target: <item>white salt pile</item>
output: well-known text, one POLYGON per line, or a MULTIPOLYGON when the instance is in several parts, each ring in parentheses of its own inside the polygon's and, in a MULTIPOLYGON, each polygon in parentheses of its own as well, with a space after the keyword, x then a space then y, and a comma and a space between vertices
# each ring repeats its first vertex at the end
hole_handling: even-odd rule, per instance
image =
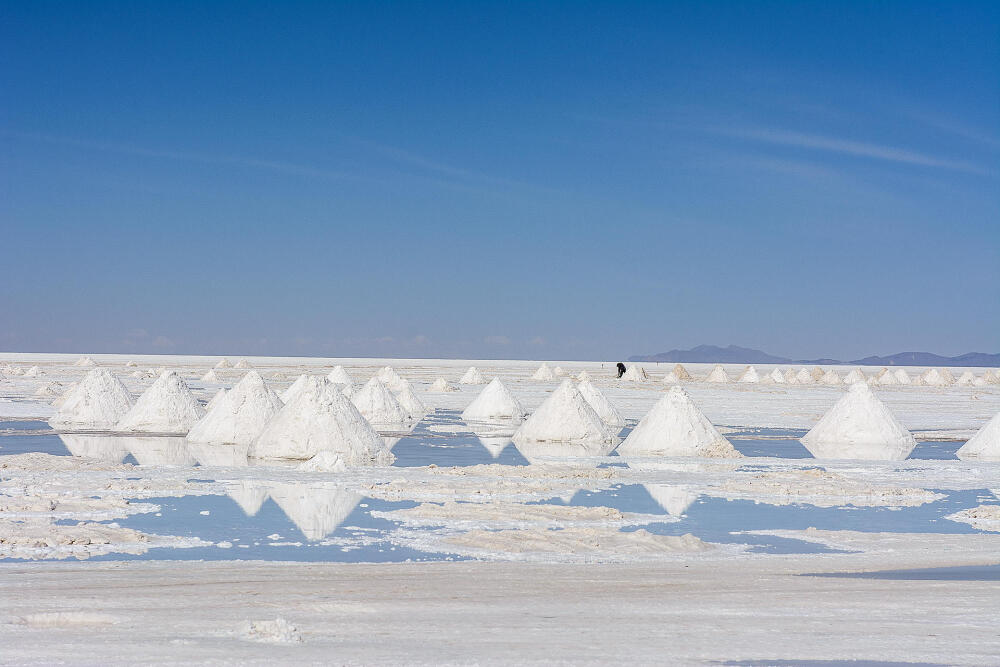
POLYGON ((991 419, 968 441, 957 452, 958 457, 964 459, 969 458, 1000 459, 1000 412, 991 419))
POLYGON ((84 356, 77 360, 74 365, 77 366, 94 366, 96 365, 93 359, 88 356, 84 356))
POLYGON ((227 391, 223 388, 220 388, 208 402, 205 406, 206 413, 210 412, 222 399, 225 395, 227 391))
POLYGON ((459 381, 459 384, 472 385, 476 385, 485 384, 485 379, 476 367, 474 366, 468 369, 459 381))
POLYGON ((690 381, 692 377, 685 367, 681 363, 676 363, 672 370, 679 380, 684 381, 690 381))
POLYGON ((635 364, 633 364, 627 368, 621 379, 636 382, 646 382, 650 379, 644 368, 635 364))
POLYGON ((941 368, 940 371, 941 376, 945 379, 946 384, 950 385, 955 382, 955 378, 952 373, 950 369, 946 368, 941 368))
POLYGON ((1000 369, 995 370, 993 369, 987 369, 984 373, 983 377, 985 381, 989 384, 1000 384, 1000 369))
POLYGON ((558 377, 563 377, 567 375, 567 372, 560 366, 556 366, 553 370, 554 374, 558 377))
POLYGON ((341 385, 353 389, 354 385, 353 379, 342 365, 336 365, 327 376, 327 378, 331 383, 341 385))
POLYGON ((65 387, 59 382, 51 382, 41 386, 34 392, 34 396, 46 398, 53 398, 62 395, 64 391, 66 391, 65 387))
POLYGON ((140 370, 134 370, 129 376, 136 379, 146 379, 153 376, 148 373, 144 371, 140 370))
POLYGON ((716 365, 706 377, 704 381, 712 383, 727 383, 731 381, 729 377, 721 365, 716 365))
POLYGON ((24 373, 24 377, 39 377, 44 374, 39 367, 36 365, 31 367, 24 373))
POLYGON ((297 395, 307 384, 309 376, 302 374, 282 393, 280 397, 283 403, 287 404, 293 400, 297 395))
POLYGON ((825 372, 821 377, 819 381, 821 384, 830 385, 838 385, 842 384, 842 379, 834 370, 830 369, 825 372))
POLYGON ((126 432, 133 432, 175 434, 186 434, 190 429, 204 414, 203 409, 186 384, 175 371, 165 371, 139 398, 129 411, 119 422, 115 429, 126 432))
POLYGON ((311 459, 323 450, 339 454, 346 464, 352 466, 375 465, 390 465, 395 459, 379 435, 351 402, 335 387, 324 378, 308 377, 302 390, 275 415, 248 450, 251 457, 302 460, 311 459))
POLYGON ((134 400, 131 394, 122 382, 106 369, 99 368, 91 371, 76 385, 67 391, 62 400, 57 413, 49 422, 55 429, 72 428, 94 430, 111 430, 133 406, 134 400))
POLYGON ((555 375, 544 361, 541 365, 531 377, 532 380, 539 381, 552 381, 556 379, 555 375))
POLYGON ((561 384, 516 431, 513 437, 515 443, 530 441, 571 443, 594 442, 611 442, 614 435, 609 428, 576 388, 570 380, 564 380, 561 384))
POLYGON ((816 365, 810 372, 810 374, 814 382, 819 383, 824 374, 824 369, 816 365))
POLYGON ((989 384, 986 378, 986 374, 975 377, 973 381, 973 386, 980 387, 984 387, 989 384))
POLYGON ((232 366, 231 362, 226 358, 222 358, 215 366, 215 368, 220 369, 224 369, 231 368, 232 366))
POLYGON ((211 369, 203 375, 199 380, 204 383, 209 383, 216 384, 221 382, 220 378, 215 373, 214 369, 211 369))
POLYGON ((961 386, 973 386, 975 378, 972 372, 967 370, 968 371, 963 372, 959 378, 955 382, 956 385, 961 386))
POLYGON ((500 420, 521 423, 526 413, 521 403, 498 378, 494 378, 479 394, 462 413, 462 420, 469 422, 490 422, 500 420))
POLYGON ((666 373, 661 381, 665 384, 671 385, 680 383, 680 379, 675 372, 671 370, 666 373))
POLYGON ((580 382, 589 381, 591 378, 590 374, 585 370, 582 370, 577 377, 577 381, 580 382))
POLYGON ((775 368, 766 377, 770 379, 770 381, 777 384, 781 384, 786 383, 786 379, 779 369, 775 368))
POLYGON ((246 358, 242 358, 235 364, 234 368, 239 369, 248 369, 253 368, 246 358))
POLYGON ((916 445, 914 438, 896 419, 865 383, 855 383, 801 440, 802 444, 817 458, 861 459, 878 460, 904 460, 916 445))
POLYGON ((760 377, 754 366, 748 366, 738 379, 738 382, 743 383, 760 383, 760 377))
POLYGON ((866 378, 863 372, 858 368, 854 368, 844 377, 843 382, 846 384, 853 384, 859 382, 865 382, 866 378))
POLYGON ((877 375, 873 384, 881 386, 894 386, 899 384, 898 379, 894 372, 890 371, 889 369, 883 368, 881 372, 877 375))
POLYGON ((20 376, 24 374, 24 370, 18 367, 8 365, 7 374, 11 376, 20 376))
POLYGON ((625 425, 625 420, 618 410, 612 405, 600 390, 587 380, 578 385, 578 390, 590 405, 606 424, 619 430, 625 425))
POLYGON ((438 378, 432 383, 428 389, 428 392, 435 393, 444 393, 457 391, 457 389, 448 383, 446 379, 442 378, 438 378))
POLYGON ((635 455, 686 456, 737 458, 742 456, 725 437, 721 435, 681 387, 672 387, 652 408, 618 448, 618 453, 623 456, 635 455))
POLYGON ((401 385, 402 377, 391 366, 387 366, 377 371, 376 376, 385 386, 394 391, 396 391, 401 385))
POLYGON ((198 423, 193 426, 187 436, 189 441, 209 443, 250 445, 263 430, 268 421, 280 410, 283 404, 275 392, 268 387, 258 372, 253 370, 245 375, 231 390, 225 393, 198 423))
POLYGON ((798 384, 797 374, 795 370, 789 367, 784 373, 784 379, 787 384, 798 384))
POLYGON ((373 377, 369 382, 351 396, 351 400, 363 417, 373 424, 384 425, 399 425, 410 421, 410 415, 381 381, 378 377, 373 377))
POLYGON ((396 393, 396 399, 409 416, 415 422, 419 422, 428 412, 427 408, 415 393, 407 380, 401 379, 400 389, 396 393))
POLYGON ((940 368, 931 368, 924 373, 920 378, 922 384, 930 386, 946 386, 950 383, 940 368))
POLYGON ((795 377, 798 384, 814 384, 814 379, 811 373, 804 368, 802 368, 796 373, 795 377))

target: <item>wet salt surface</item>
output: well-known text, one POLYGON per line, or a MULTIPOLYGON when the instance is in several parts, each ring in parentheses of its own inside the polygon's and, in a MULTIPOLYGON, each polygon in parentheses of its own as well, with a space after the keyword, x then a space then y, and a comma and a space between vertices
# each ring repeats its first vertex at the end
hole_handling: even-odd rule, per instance
POLYGON ((926 581, 1000 581, 1000 565, 986 565, 982 566, 962 566, 879 571, 852 573, 847 572, 810 574, 801 576, 813 576, 843 578, 926 581))

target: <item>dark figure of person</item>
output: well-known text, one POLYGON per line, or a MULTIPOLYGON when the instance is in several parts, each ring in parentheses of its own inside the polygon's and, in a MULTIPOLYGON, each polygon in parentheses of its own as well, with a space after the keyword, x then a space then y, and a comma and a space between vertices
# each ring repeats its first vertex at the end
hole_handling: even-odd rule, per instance
POLYGON ((626 371, 626 367, 622 362, 618 362, 617 365, 618 373, 617 377, 620 378, 624 375, 626 371))

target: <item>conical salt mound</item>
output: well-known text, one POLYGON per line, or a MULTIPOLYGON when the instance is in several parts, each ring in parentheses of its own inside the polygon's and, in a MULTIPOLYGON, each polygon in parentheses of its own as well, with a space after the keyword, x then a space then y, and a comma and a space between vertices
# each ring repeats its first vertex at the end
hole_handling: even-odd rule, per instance
POLYGON ((650 495, 670 516, 681 517, 691 505, 696 501, 700 494, 692 487, 681 485, 655 484, 644 484, 643 486, 650 495))
POLYGON ((930 386, 945 386, 950 384, 942 371, 937 368, 931 368, 924 373, 921 377, 921 383, 930 386))
POLYGON ((974 385, 975 377, 972 372, 967 370, 955 381, 955 384, 961 386, 970 386, 974 385))
POLYGON ((366 385, 352 395, 351 400, 363 417, 373 424, 386 425, 394 425, 406 423, 411 419, 409 415, 378 377, 373 377, 366 385))
POLYGON ((779 369, 773 369, 767 376, 770 380, 772 382, 776 384, 782 384, 786 383, 786 379, 779 369))
POLYGON ((246 358, 242 358, 235 364, 234 368, 239 369, 248 369, 253 368, 246 358))
POLYGON ((43 375, 43 373, 39 367, 36 365, 29 368, 24 374, 25 377, 39 377, 43 375))
POLYGON ((578 385, 577 389, 590 405, 606 424, 619 430, 625 425, 625 420, 618 410, 613 406, 599 389, 594 386, 591 382, 585 381, 578 385))
POLYGON ((174 434, 186 434, 204 414, 204 410, 187 385, 174 371, 165 371, 139 398, 135 404, 116 426, 119 431, 130 432, 174 434))
POLYGON ((556 379, 555 375, 544 361, 541 365, 531 377, 532 380, 539 381, 552 381, 556 379))
POLYGON ((798 384, 814 384, 814 379, 811 373, 804 368, 801 368, 796 374, 796 380, 798 384))
POLYGON ((222 358, 215 366, 216 369, 225 369, 233 367, 231 363, 227 358, 222 358))
POLYGON ((860 459, 879 460, 904 460, 916 445, 914 438, 896 419, 865 383, 855 383, 800 441, 816 458, 860 459))
POLYGON ((219 383, 220 381, 219 377, 215 373, 214 369, 211 369, 203 375, 200 379, 201 382, 206 383, 219 383))
POLYGON ((984 374, 983 376, 979 376, 974 378, 973 382, 973 386, 980 387, 984 387, 989 384, 984 374))
POLYGON ((395 459, 377 433, 349 399, 324 378, 307 377, 305 386, 274 416, 251 446, 249 453, 251 457, 302 460, 310 459, 323 450, 339 454, 347 465, 390 465, 395 459))
POLYGON ((760 383, 760 377, 754 366, 749 366, 738 379, 738 382, 743 383, 760 383))
POLYGON ((84 356, 77 360, 74 365, 77 366, 82 366, 87 367, 96 365, 93 359, 88 356, 84 356))
POLYGON ((676 363, 672 370, 679 380, 684 381, 690 381, 692 377, 685 367, 681 363, 676 363))
POLYGON ((611 442, 614 435, 608 427, 576 388, 570 380, 565 380, 516 431, 513 438, 515 443, 526 441, 572 443, 595 442, 611 442))
POLYGON ((738 458, 742 456, 726 438, 721 435, 681 387, 673 387, 655 404, 618 448, 619 455, 626 456, 632 455, 689 456, 725 458, 738 458))
POLYGON ((252 370, 245 375, 188 433, 188 440, 194 442, 250 445, 263 429, 267 423, 284 405, 279 398, 266 384, 258 372, 252 370))
POLYGON ((128 367, 136 367, 139 365, 133 360, 129 360, 131 361, 126 362, 125 366, 128 367))
POLYGON ((93 430, 111 430, 134 405, 134 398, 122 382, 107 369, 98 368, 91 371, 77 384, 65 393, 57 412, 49 422, 55 429, 70 428, 93 430))
POLYGON ((854 368, 844 377, 843 382, 846 384, 853 384, 857 382, 865 382, 866 378, 863 372, 859 368, 854 368))
POLYGON ((428 413, 427 408, 415 393, 407 380, 401 379, 401 387, 396 393, 396 398, 399 403, 413 421, 418 422, 428 413))
POLYGON ((881 386, 891 386, 898 385, 899 383, 895 373, 887 369, 884 369, 876 378, 874 384, 881 386))
POLYGON ((342 365, 338 365, 332 369, 326 378, 332 383, 341 385, 352 388, 354 387, 354 381, 342 365))
POLYGON ((991 419, 969 440, 957 452, 958 457, 964 459, 969 458, 1000 459, 1000 412, 991 419))
POLYGON ((307 385, 309 376, 302 374, 282 393, 280 397, 283 403, 287 404, 292 401, 303 388, 307 385))
POLYGON ((784 379, 787 384, 798 384, 797 374, 794 369, 788 368, 784 373, 784 379))
POLYGON ((308 541, 317 541, 335 531, 347 518, 362 499, 360 495, 343 487, 306 486, 302 484, 282 483, 270 484, 269 495, 301 532, 308 541))
POLYGON ((590 374, 585 370, 582 370, 577 377, 577 381, 580 382, 589 381, 591 378, 590 374))
POLYGON ((526 413, 520 402, 498 378, 494 378, 479 394, 462 413, 463 421, 486 422, 499 420, 510 421, 520 423, 526 413))
POLYGON ((401 378, 392 366, 385 366, 376 373, 375 377, 379 379, 385 386, 392 388, 398 384, 401 378))
POLYGON ((708 375, 706 376, 705 381, 711 383, 727 383, 731 381, 726 372, 721 365, 716 365, 708 375))
POLYGON ((444 393, 457 391, 457 389, 449 384, 445 378, 438 378, 432 383, 428 389, 429 392, 436 393, 444 393))
POLYGON ((905 369, 901 368, 898 368, 893 371, 899 385, 910 385, 912 381, 909 375, 905 369))
POLYGON ((621 379, 636 382, 647 382, 649 379, 647 372, 640 366, 633 364, 627 368, 621 379))
POLYGON ((485 384, 485 380, 477 368, 473 366, 468 369, 459 381, 460 384, 471 385, 476 385, 485 384))
POLYGON ((1000 369, 988 369, 983 376, 987 383, 992 384, 1000 384, 1000 369))
POLYGON ((839 385, 843 383, 841 378, 834 370, 830 369, 831 370, 827 370, 819 380, 821 384, 830 385, 839 385))
POLYGON ((819 382, 825 373, 824 369, 818 366, 816 366, 809 372, 814 382, 819 382))
POLYGON ((266 486, 262 483, 251 480, 244 480, 227 485, 226 494, 239 506, 246 516, 251 517, 256 515, 266 500, 268 495, 266 486))
POLYGON ((940 368, 939 371, 946 384, 950 385, 955 382, 955 378, 952 373, 950 369, 946 368, 940 368))
POLYGON ((663 384, 674 385, 680 383, 680 378, 672 371, 668 371, 664 376, 662 380, 663 384))
POLYGON ((220 388, 213 396, 208 402, 205 406, 206 414, 212 410, 222 399, 226 393, 225 389, 220 388))

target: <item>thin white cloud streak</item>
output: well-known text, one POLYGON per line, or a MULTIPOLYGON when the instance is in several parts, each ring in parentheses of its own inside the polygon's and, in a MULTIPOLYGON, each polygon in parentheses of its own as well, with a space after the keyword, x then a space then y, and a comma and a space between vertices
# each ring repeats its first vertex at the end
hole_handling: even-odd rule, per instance
POLYGON ((773 129, 745 129, 743 130, 720 130, 720 133, 740 138, 778 145, 815 150, 880 160, 910 165, 953 170, 979 174, 989 174, 990 172, 976 165, 966 162, 944 159, 921 153, 893 147, 825 136, 773 129))

